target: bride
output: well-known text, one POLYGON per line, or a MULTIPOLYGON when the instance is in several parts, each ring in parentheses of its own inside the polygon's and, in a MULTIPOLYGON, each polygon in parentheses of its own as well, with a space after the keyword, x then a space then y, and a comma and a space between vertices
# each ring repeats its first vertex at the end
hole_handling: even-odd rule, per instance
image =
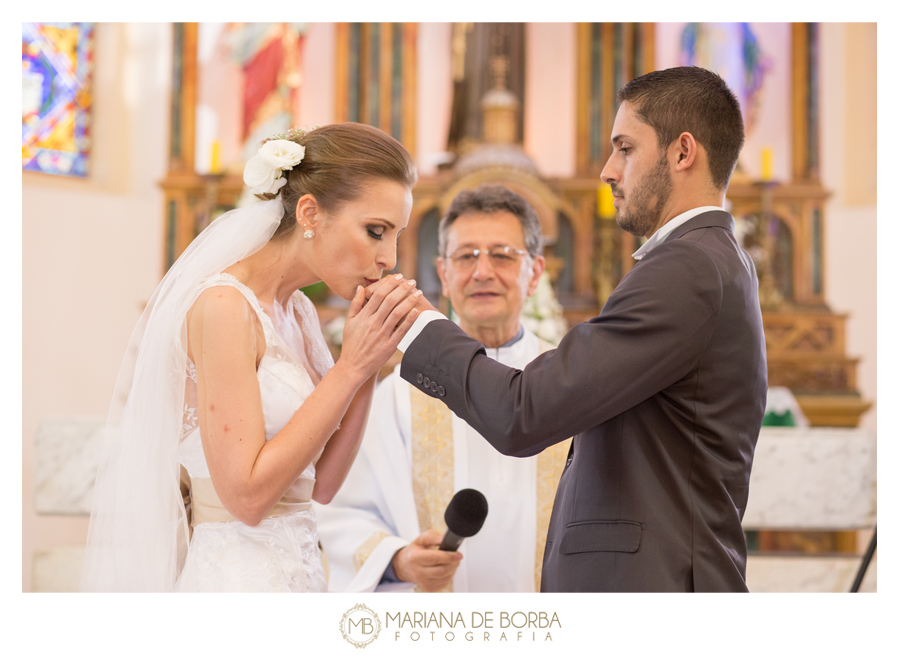
POLYGON ((397 237, 409 221, 416 171, 410 155, 397 141, 375 128, 359 124, 338 124, 275 136, 247 164, 243 179, 262 201, 224 214, 201 233, 162 279, 135 330, 119 376, 97 479, 82 578, 83 591, 324 591, 326 587, 311 500, 326 504, 340 487, 359 449, 378 370, 393 353, 418 313, 413 308, 422 293, 400 275, 380 277, 395 265, 397 237), (330 356, 312 303, 297 289, 323 280, 335 293, 351 301, 337 364, 330 356))

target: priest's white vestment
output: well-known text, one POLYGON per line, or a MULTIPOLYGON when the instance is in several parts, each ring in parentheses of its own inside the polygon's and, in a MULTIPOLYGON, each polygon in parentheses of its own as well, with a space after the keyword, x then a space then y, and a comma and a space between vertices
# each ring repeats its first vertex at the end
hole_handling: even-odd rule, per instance
MULTIPOLYGON (((444 512, 455 491, 471 487, 485 493, 490 511, 479 534, 464 541, 459 550, 464 555, 448 592, 533 592, 539 590, 541 561, 555 492, 567 455, 570 441, 562 442, 531 458, 505 457, 438 401, 416 390, 399 377, 399 366, 376 387, 366 432, 360 450, 343 486, 329 505, 316 505, 318 529, 326 561, 330 591, 360 592, 414 589, 411 583, 380 583, 395 553, 430 527, 445 532, 444 512)), ((488 356, 520 370, 542 352, 553 347, 526 329, 519 339, 504 347, 487 349, 488 356)))

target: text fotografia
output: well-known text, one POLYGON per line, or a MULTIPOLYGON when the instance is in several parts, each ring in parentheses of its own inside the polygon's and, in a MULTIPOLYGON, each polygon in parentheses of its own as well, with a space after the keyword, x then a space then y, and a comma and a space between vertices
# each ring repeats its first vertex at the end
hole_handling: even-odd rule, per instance
POLYGON ((394 640, 429 641, 553 641, 551 630, 562 628, 557 614, 544 612, 503 611, 496 613, 492 611, 473 612, 466 618, 463 613, 421 612, 387 612, 384 627, 386 632, 391 632, 394 640))

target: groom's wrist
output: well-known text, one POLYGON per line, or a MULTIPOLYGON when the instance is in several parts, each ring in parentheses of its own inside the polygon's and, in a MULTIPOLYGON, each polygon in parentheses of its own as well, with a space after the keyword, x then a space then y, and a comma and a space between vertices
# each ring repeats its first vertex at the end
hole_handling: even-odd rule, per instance
POLYGON ((429 322, 440 319, 448 319, 443 314, 435 310, 425 310, 417 317, 413 325, 397 347, 400 351, 405 353, 408 348, 424 329, 429 322))

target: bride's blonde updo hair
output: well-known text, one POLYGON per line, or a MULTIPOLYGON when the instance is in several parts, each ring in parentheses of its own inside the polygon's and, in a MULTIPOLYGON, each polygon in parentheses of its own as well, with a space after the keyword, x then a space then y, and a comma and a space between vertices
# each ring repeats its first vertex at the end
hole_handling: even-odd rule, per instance
MULTIPOLYGON (((279 191, 284 209, 284 215, 272 239, 285 239, 297 228, 296 211, 299 198, 310 193, 324 211, 332 212, 344 203, 358 199, 367 183, 376 180, 390 180, 411 189, 417 181, 417 171, 411 155, 400 142, 379 129, 360 123, 343 123, 322 126, 288 139, 305 147, 305 153, 301 162, 283 173, 288 182, 279 191)), ((275 199, 277 194, 257 194, 262 199, 275 199)))

